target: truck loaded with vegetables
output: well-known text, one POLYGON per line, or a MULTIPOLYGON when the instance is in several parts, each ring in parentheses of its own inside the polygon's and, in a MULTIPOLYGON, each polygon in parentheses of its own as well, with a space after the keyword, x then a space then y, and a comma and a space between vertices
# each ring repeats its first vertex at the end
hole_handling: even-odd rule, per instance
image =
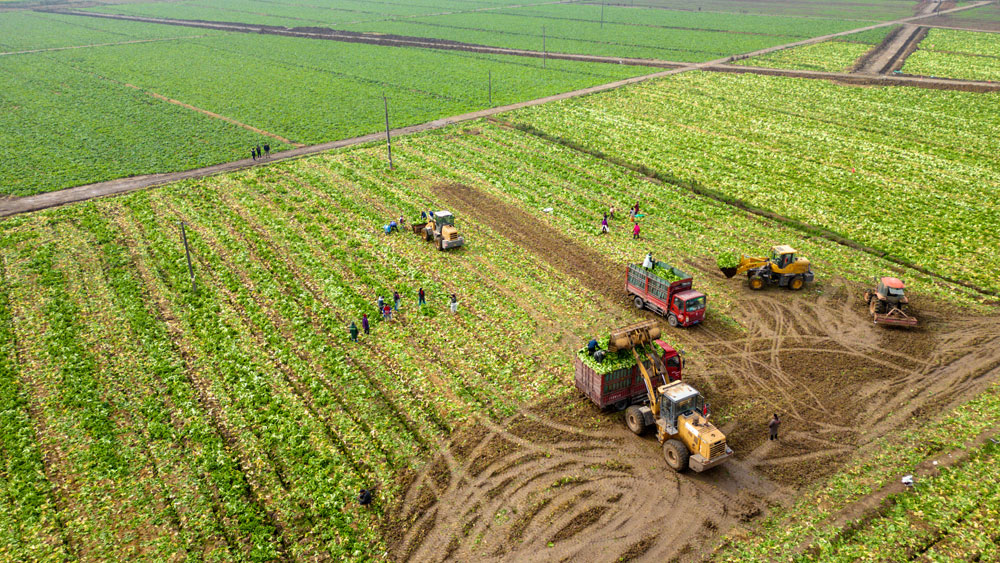
POLYGON ((688 326, 701 322, 704 318, 706 307, 706 296, 702 293, 692 289, 692 276, 668 264, 658 261, 651 261, 652 268, 646 268, 639 264, 631 264, 627 267, 626 290, 633 298, 635 306, 640 309, 648 309, 668 318, 667 322, 672 326, 688 326))

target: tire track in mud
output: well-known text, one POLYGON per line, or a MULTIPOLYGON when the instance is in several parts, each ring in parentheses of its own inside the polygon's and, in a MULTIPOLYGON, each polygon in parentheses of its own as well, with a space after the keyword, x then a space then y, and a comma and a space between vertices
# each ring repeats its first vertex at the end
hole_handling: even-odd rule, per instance
POLYGON ((390 539, 390 555, 397 560, 427 561, 476 559, 529 561, 578 560, 614 560, 625 553, 636 538, 656 537, 644 546, 646 554, 667 557, 701 545, 705 535, 698 523, 714 531, 760 513, 761 501, 718 487, 715 481, 734 478, 740 471, 694 476, 675 474, 666 467, 654 437, 635 438, 615 417, 605 416, 583 399, 571 399, 568 408, 555 404, 528 409, 497 423, 482 418, 453 436, 413 479, 391 528, 400 532, 390 539))
POLYGON ((711 340, 693 339, 689 345, 705 353, 715 393, 726 405, 753 404, 757 412, 740 412, 723 429, 735 450, 751 465, 782 484, 801 485, 836 469, 841 459, 858 447, 907 425, 911 420, 934 415, 981 391, 1000 374, 1000 318, 940 315, 932 302, 915 303, 915 311, 925 327, 910 331, 873 325, 861 297, 861 288, 835 277, 817 297, 774 290, 757 293, 745 292, 735 316, 746 329, 745 335, 734 335, 704 324, 696 331, 711 336, 711 340), (765 439, 766 421, 772 411, 783 416, 782 441, 773 444, 765 439))

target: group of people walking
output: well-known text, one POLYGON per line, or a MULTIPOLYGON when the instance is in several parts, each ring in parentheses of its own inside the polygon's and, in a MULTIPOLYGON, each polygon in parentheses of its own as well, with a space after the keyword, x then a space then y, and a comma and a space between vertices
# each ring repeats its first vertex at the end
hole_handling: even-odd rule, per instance
MULTIPOLYGON (((401 307, 401 297, 399 291, 394 291, 392 295, 392 301, 391 305, 380 293, 377 297, 376 304, 376 311, 382 315, 382 320, 386 322, 392 321, 393 315, 398 312, 401 307)), ((352 320, 348 328, 351 341, 357 342, 359 334, 363 331, 366 336, 370 334, 370 322, 367 313, 363 313, 361 320, 361 329, 359 330, 357 324, 352 320)), ((449 309, 451 313, 458 313, 458 305, 457 294, 451 293, 449 300, 449 309)), ((423 288, 420 287, 417 294, 417 306, 421 307, 426 305, 426 294, 423 288)))
MULTIPOLYGON (((643 216, 640 212, 640 206, 639 201, 637 201, 630 209, 630 220, 634 223, 633 230, 633 239, 640 239, 640 234, 641 228, 638 221, 638 218, 643 216)), ((616 210, 614 205, 611 204, 607 213, 605 211, 600 230, 601 234, 610 233, 609 219, 614 219, 616 210)))
POLYGON ((269 143, 264 143, 263 147, 259 144, 254 147, 251 147, 251 154, 254 161, 268 157, 270 152, 270 147, 269 143))

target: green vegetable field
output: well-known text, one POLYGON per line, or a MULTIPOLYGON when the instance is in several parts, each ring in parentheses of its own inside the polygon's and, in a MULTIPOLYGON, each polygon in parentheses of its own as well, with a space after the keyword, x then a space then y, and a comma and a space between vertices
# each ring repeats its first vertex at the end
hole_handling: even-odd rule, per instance
POLYGON ((917 51, 908 57, 902 71, 911 74, 961 79, 995 81, 1000 80, 1000 42, 993 33, 982 33, 944 29, 932 29, 920 44, 917 51))
POLYGON ((1000 99, 995 96, 919 89, 851 88, 821 82, 759 76, 692 73, 599 95, 521 110, 506 119, 585 150, 597 151, 614 160, 645 167, 667 181, 736 200, 830 231, 938 274, 971 283, 991 292, 1000 291, 998 222, 1000 218, 995 197, 1000 175, 993 153, 1000 99), (933 208, 933 221, 923 213, 933 208))
POLYGON ((1000 93, 995 91, 1000 35, 927 25, 996 27, 995 6, 889 0, 518 2, 503 0, 201 0, 0 2, 0 562, 583 561, 929 561, 1000 561, 1000 425, 1000 93), (815 275, 804 287, 751 287, 747 274, 733 275, 743 256, 766 257, 774 245, 790 245, 815 275), (683 310, 665 316, 628 290, 647 255, 656 260, 648 274, 704 292, 704 316, 683 310), (699 395, 629 395, 636 358, 673 347, 667 368, 699 395), (447 249, 410 229, 441 210, 451 212, 463 246, 447 249), (662 348, 635 332, 632 346, 595 361, 585 347, 593 338, 606 351, 612 330, 657 325, 662 348), (749 59, 747 52, 817 40, 749 59), (127 21, 95 14, 199 21, 127 21), (540 50, 587 57, 538 58, 540 50), (246 154, 266 142, 271 158, 246 154), (487 55, 490 46, 530 51, 487 55))

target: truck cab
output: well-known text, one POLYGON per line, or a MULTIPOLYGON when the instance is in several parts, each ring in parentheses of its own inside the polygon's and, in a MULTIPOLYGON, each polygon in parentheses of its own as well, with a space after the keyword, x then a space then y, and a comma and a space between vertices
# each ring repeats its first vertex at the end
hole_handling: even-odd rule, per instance
POLYGON ((706 309, 706 297, 703 293, 691 289, 674 294, 669 304, 669 311, 667 317, 668 324, 672 326, 689 326, 703 321, 706 309))

